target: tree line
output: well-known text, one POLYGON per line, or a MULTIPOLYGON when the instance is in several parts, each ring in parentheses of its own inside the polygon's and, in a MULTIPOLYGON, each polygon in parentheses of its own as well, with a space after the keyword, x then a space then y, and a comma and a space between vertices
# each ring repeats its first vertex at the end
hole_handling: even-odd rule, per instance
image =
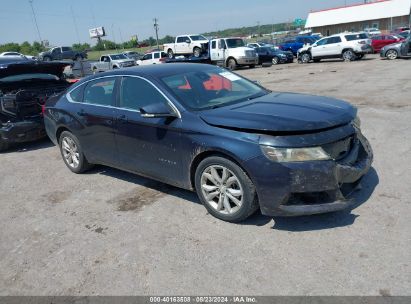
MULTIPOLYGON (((264 25, 238 28, 234 28, 205 33, 203 35, 210 37, 223 37, 238 36, 243 37, 250 36, 256 36, 256 37, 273 32, 278 31, 294 30, 298 27, 291 23, 280 23, 278 24, 268 24, 264 25)), ((148 37, 150 38, 141 41, 131 40, 125 42, 119 43, 109 40, 100 40, 97 44, 92 46, 88 43, 76 43, 72 45, 73 49, 81 51, 99 51, 121 49, 128 49, 137 48, 141 46, 150 46, 152 47, 157 46, 157 40, 153 37, 148 37)), ((0 53, 10 51, 18 52, 27 55, 36 55, 41 52, 46 50, 47 48, 40 43, 36 41, 31 44, 26 41, 20 44, 16 43, 7 43, 0 46, 0 53)), ((159 45, 161 45, 174 42, 175 37, 167 35, 159 40, 159 45)))
MULTIPOLYGON (((126 49, 137 48, 141 46, 157 46, 157 41, 152 37, 148 37, 150 38, 140 41, 131 40, 121 43, 117 43, 113 41, 107 40, 100 40, 96 45, 92 46, 88 43, 76 43, 72 45, 73 49, 81 51, 99 51, 121 49, 126 49)), ((18 43, 8 43, 0 45, 0 53, 5 52, 18 52, 27 55, 37 55, 41 52, 45 51, 47 48, 40 43, 36 41, 31 44, 27 41, 20 44, 18 43)), ((160 45, 173 42, 175 38, 168 35, 158 40, 160 45)))

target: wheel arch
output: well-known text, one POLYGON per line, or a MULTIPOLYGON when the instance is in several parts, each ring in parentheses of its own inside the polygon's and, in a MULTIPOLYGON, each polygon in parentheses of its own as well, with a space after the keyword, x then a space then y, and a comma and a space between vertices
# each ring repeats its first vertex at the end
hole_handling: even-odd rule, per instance
POLYGON ((195 156, 191 162, 190 167, 190 185, 192 189, 195 189, 195 173, 197 169, 199 164, 205 159, 209 157, 215 156, 225 158, 233 162, 239 166, 249 177, 251 180, 251 178, 247 171, 241 163, 241 162, 234 157, 231 152, 215 149, 211 150, 207 150, 200 153, 195 156))
POLYGON ((65 131, 67 131, 71 133, 73 133, 70 129, 65 126, 61 126, 57 128, 56 133, 56 139, 58 143, 60 142, 60 138, 61 134, 65 131))
POLYGON ((233 59, 236 63, 237 65, 238 63, 235 57, 231 56, 229 56, 226 60, 226 67, 228 64, 229 60, 233 59))

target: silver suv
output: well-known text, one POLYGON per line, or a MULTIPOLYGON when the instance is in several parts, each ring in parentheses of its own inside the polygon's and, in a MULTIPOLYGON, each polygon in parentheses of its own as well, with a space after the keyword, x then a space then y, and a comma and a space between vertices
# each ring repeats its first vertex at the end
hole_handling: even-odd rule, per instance
POLYGON ((311 61, 318 62, 322 59, 335 58, 340 58, 346 61, 351 61, 363 58, 366 53, 372 53, 371 40, 366 33, 351 33, 347 32, 323 38, 311 45, 302 48, 297 52, 298 61, 304 63, 311 61))

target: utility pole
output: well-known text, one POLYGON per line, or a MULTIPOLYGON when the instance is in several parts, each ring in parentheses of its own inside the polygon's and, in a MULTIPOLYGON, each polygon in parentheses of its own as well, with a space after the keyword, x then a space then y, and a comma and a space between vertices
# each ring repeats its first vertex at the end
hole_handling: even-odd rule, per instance
POLYGON ((29 0, 29 3, 31 7, 32 11, 35 24, 37 30, 38 36, 40 40, 40 43, 43 44, 43 41, 41 37, 40 31, 38 25, 36 16, 33 5, 33 0, 29 0))
POLYGON ((159 28, 158 19, 156 18, 154 18, 154 27, 156 34, 157 47, 159 50, 159 43, 158 32, 159 28))
POLYGON ((79 45, 80 43, 81 45, 80 37, 76 21, 74 13, 73 8, 74 7, 70 6, 72 16, 75 29, 79 45))

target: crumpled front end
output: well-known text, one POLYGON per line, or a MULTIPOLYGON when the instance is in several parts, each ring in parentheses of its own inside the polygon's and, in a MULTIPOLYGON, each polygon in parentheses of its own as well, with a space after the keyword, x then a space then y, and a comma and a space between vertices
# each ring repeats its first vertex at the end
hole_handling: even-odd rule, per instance
POLYGON ((265 157, 250 160, 248 165, 263 168, 253 179, 256 185, 262 214, 270 216, 295 216, 317 214, 337 211, 345 209, 356 202, 351 198, 354 191, 359 189, 362 177, 370 170, 373 159, 373 152, 368 140, 358 131, 354 134, 332 143, 321 146, 333 159, 325 161, 313 161, 286 163, 275 163, 262 159, 265 157))

